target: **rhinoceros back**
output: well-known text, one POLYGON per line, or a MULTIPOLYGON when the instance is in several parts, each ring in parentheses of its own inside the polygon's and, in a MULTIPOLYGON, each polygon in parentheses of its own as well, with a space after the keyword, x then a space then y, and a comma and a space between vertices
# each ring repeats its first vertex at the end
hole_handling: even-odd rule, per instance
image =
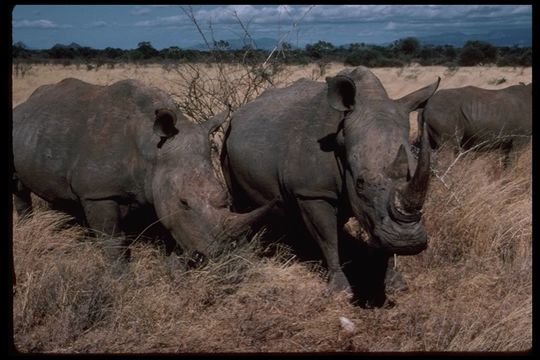
POLYGON ((332 152, 321 152, 319 140, 336 131, 340 119, 338 113, 329 108, 326 102, 326 84, 302 79, 286 88, 268 90, 255 100, 236 111, 231 121, 231 130, 226 142, 227 157, 231 183, 233 188, 237 187, 253 203, 261 205, 278 196, 296 192, 306 178, 310 179, 309 183, 322 188, 333 187, 326 183, 328 176, 321 180, 321 184, 316 183, 320 174, 331 172, 336 161, 332 152), (312 115, 305 117, 308 112, 312 115))
POLYGON ((102 198, 140 192, 144 162, 152 159, 154 152, 151 140, 152 135, 153 111, 159 107, 174 106, 170 98, 158 90, 149 88, 133 80, 124 80, 109 86, 92 85, 79 80, 70 78, 53 85, 41 86, 28 99, 13 110, 13 142, 14 166, 18 178, 35 193, 49 201, 58 199, 75 200, 82 198, 102 198))

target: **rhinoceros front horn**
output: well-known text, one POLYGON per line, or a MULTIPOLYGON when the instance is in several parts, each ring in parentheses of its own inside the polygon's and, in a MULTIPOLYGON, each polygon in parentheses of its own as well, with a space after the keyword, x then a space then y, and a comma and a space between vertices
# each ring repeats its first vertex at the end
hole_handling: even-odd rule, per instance
POLYGON ((241 236, 248 233, 255 233, 262 225, 262 221, 264 218, 276 204, 277 200, 274 200, 269 203, 254 210, 248 213, 238 214, 229 212, 225 217, 223 225, 223 232, 227 237, 234 238, 241 236))
POLYGON ((430 150, 427 131, 426 132, 424 124, 420 124, 421 126, 421 148, 415 174, 403 190, 399 191, 399 200, 404 210, 408 213, 418 213, 421 209, 424 203, 428 188, 430 176, 430 150))

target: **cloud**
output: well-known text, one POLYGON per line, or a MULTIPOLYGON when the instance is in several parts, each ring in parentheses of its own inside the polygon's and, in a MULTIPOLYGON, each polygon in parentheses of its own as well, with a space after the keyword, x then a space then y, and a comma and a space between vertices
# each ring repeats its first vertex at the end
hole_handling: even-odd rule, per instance
POLYGON ((27 28, 50 29, 71 28, 74 26, 67 24, 57 24, 49 20, 42 19, 38 20, 28 20, 17 20, 13 21, 13 28, 27 28))
POLYGON ((150 11, 151 13, 151 8, 149 7, 139 6, 135 6, 130 12, 131 15, 137 16, 149 13, 150 11))
POLYGON ((386 30, 395 30, 396 28, 396 23, 392 21, 391 21, 389 22, 388 22, 386 26, 383 28, 386 30))
POLYGON ((232 23, 236 21, 233 15, 234 11, 242 21, 250 20, 254 23, 276 24, 296 21, 302 19, 302 23, 354 22, 377 23, 401 22, 406 23, 430 23, 436 21, 449 21, 460 20, 473 23, 480 19, 491 19, 503 22, 520 15, 525 22, 532 17, 532 7, 528 5, 519 6, 509 5, 378 5, 318 5, 312 8, 306 5, 278 6, 231 5, 229 6, 218 6, 211 8, 199 8, 193 11, 197 19, 203 21, 211 21, 216 24, 223 23, 232 23))
POLYGON ((176 16, 160 17, 151 20, 137 21, 134 25, 138 27, 168 27, 181 26, 186 24, 187 18, 181 15, 174 15, 176 16))
POLYGON ((131 15, 138 16, 146 14, 148 14, 154 10, 155 9, 162 8, 166 8, 175 6, 177 5, 150 5, 144 6, 136 5, 130 12, 131 15))
POLYGON ((95 21, 91 23, 90 23, 88 27, 91 28, 95 28, 104 27, 108 26, 108 23, 104 21, 95 21))

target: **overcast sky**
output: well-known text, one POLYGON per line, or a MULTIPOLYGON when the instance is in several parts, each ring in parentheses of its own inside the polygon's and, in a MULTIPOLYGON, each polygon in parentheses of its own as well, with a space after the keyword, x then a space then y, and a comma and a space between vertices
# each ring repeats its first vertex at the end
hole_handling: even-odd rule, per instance
MULTIPOLYGON (((532 5, 303 5, 194 5, 191 9, 203 31, 210 37, 210 23, 215 39, 241 39, 244 33, 240 22, 246 27, 253 38, 283 38, 294 45, 300 46, 320 40, 331 41, 335 46, 354 42, 377 43, 386 43, 408 36, 420 37, 446 33, 483 34, 516 30, 532 30, 532 5)), ((12 12, 13 43, 21 41, 31 48, 47 49, 58 43, 64 44, 75 43, 96 48, 115 47, 126 49, 136 48, 140 41, 149 41, 157 50, 175 45, 185 48, 204 42, 193 23, 182 9, 189 9, 189 5, 55 5, 17 5, 12 12)))

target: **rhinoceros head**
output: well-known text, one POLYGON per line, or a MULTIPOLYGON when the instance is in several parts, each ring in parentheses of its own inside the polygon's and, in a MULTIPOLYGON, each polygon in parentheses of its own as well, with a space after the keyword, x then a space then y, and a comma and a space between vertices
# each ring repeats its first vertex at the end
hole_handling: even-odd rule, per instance
POLYGON ((379 247, 398 254, 416 254, 427 247, 427 236, 420 222, 421 212, 429 181, 430 156, 424 131, 421 153, 417 164, 411 153, 408 143, 409 124, 408 113, 420 107, 433 95, 438 86, 439 80, 398 100, 389 99, 387 93, 377 77, 366 68, 359 67, 352 70, 344 71, 333 77, 326 78, 328 89, 327 98, 330 106, 344 114, 337 139, 343 150, 342 161, 344 165, 346 186, 352 210, 356 218, 369 235, 368 241, 372 246, 379 247))
POLYGON ((152 176, 152 196, 157 215, 164 226, 169 230, 176 241, 184 250, 195 251, 208 255, 219 249, 223 242, 237 237, 254 228, 272 205, 260 208, 246 214, 234 214, 228 210, 228 194, 215 175, 210 158, 210 149, 209 134, 226 120, 226 114, 219 115, 201 124, 190 123, 183 115, 168 109, 157 109, 155 113, 154 132, 161 139, 157 144, 158 149, 152 176))

